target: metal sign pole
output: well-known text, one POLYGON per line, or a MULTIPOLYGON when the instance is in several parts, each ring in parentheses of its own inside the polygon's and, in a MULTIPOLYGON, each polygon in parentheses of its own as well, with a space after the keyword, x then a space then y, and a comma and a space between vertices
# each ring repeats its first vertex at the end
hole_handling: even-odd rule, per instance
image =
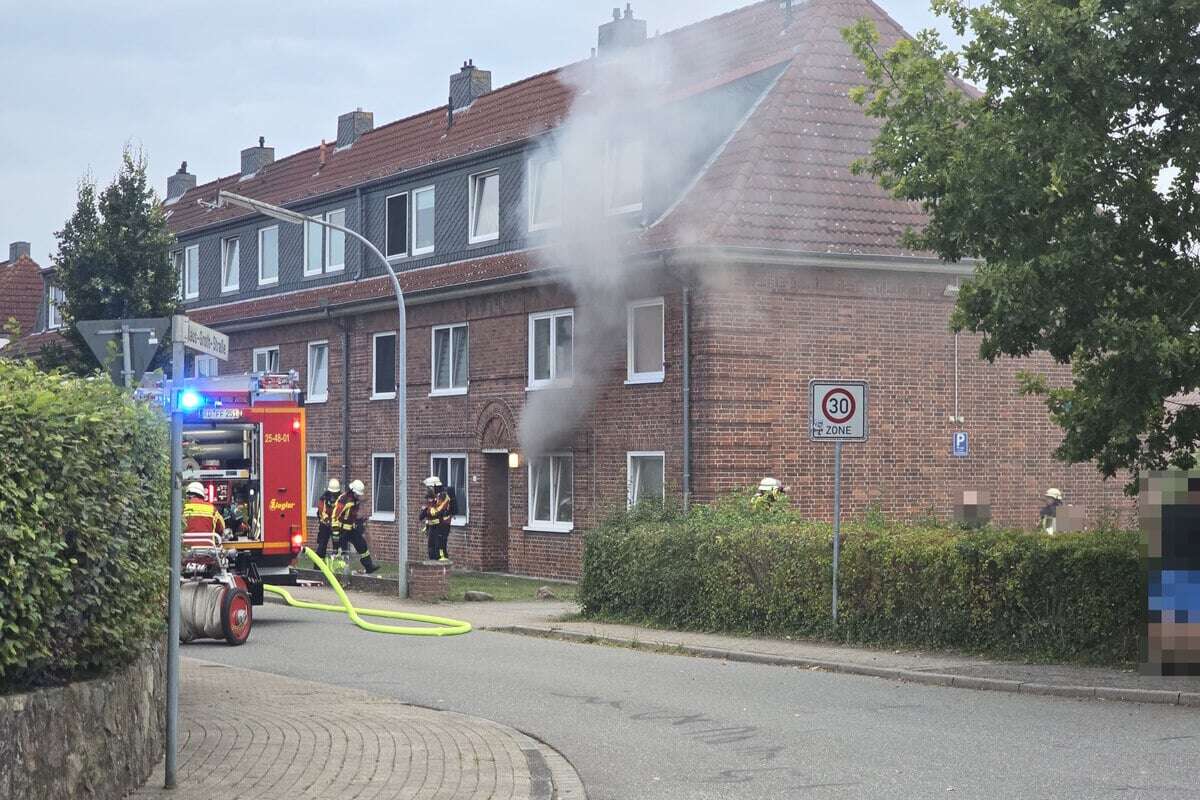
POLYGON ((842 441, 838 440, 835 444, 834 487, 833 547, 832 586, 832 616, 835 626, 838 620, 838 578, 840 554, 841 483, 842 445, 842 441))
POLYGON ((173 342, 172 375, 170 400, 171 502, 171 530, 169 548, 170 572, 168 634, 166 746, 164 788, 174 789, 176 785, 176 771, 179 680, 180 600, 182 520, 181 470, 182 460, 182 417, 176 403, 175 390, 184 373, 184 345, 177 340, 173 342))
POLYGON ((123 385, 127 388, 132 388, 133 384, 133 374, 130 337, 131 329, 127 321, 122 320, 121 329, 123 360, 123 374, 124 380, 123 385))

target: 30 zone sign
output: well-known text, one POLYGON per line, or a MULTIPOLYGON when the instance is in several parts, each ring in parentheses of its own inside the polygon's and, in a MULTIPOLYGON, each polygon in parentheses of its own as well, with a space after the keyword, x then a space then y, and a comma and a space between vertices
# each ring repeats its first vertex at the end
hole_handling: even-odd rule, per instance
POLYGON ((840 441, 865 441, 867 437, 867 383, 862 381, 811 380, 810 385, 810 406, 811 410, 810 435, 813 440, 840 441))

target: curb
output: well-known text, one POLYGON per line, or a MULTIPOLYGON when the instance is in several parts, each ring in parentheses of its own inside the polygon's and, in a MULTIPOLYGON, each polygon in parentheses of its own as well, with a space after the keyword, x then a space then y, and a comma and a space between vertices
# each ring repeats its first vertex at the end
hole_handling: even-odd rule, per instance
POLYGON ((561 753, 544 742, 522 731, 517 731, 525 741, 521 746, 526 758, 532 779, 532 800, 586 800, 587 795, 582 781, 574 767, 561 753))
POLYGON ((491 631, 580 643, 599 643, 638 649, 651 649, 684 655, 774 666, 802 668, 836 673, 861 675, 912 683, 968 689, 1081 699, 1088 699, 1200 707, 1200 693, 1129 688, 1059 685, 884 667, 821 659, 790 657, 657 641, 646 642, 620 637, 582 633, 553 628, 512 625, 485 628, 491 631))

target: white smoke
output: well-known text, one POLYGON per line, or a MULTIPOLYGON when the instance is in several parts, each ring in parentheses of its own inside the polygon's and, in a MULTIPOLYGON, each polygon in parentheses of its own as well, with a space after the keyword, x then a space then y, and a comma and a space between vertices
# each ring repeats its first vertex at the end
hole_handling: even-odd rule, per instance
POLYGON ((696 89, 726 68, 712 54, 723 52, 718 42, 705 43, 693 27, 684 47, 671 36, 655 37, 612 56, 601 55, 563 70, 559 78, 573 90, 574 99, 566 120, 533 157, 533 161, 556 160, 562 165, 562 226, 543 255, 544 266, 559 273, 574 297, 573 378, 562 387, 530 392, 520 419, 519 438, 527 459, 534 459, 552 449, 566 446, 590 411, 600 387, 624 379, 627 302, 660 293, 653 261, 640 252, 637 233, 669 212, 745 112, 744 99, 711 91, 699 97, 696 89), (609 213, 611 205, 621 205, 620 159, 639 152, 642 206, 639 212, 609 213))

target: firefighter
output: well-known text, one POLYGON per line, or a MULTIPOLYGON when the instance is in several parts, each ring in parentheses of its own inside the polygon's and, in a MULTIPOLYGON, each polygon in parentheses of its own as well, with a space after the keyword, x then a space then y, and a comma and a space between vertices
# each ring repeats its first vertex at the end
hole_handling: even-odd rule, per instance
POLYGON ((373 561, 364 536, 365 520, 360 512, 361 499, 366 490, 362 480, 350 481, 347 491, 343 492, 336 502, 331 517, 332 534, 336 537, 340 537, 343 546, 348 550, 348 545, 352 545, 358 551, 365 575, 379 570, 379 566, 373 561))
POLYGON ((448 539, 452 515, 451 501, 440 478, 436 476, 430 476, 423 481, 426 488, 426 501, 418 516, 425 524, 427 539, 427 554, 430 561, 448 561, 448 539))
MULTIPOLYGON (((320 497, 317 504, 318 535, 317 554, 320 559, 325 560, 330 538, 333 536, 333 515, 335 506, 341 494, 341 485, 338 479, 334 478, 329 480, 326 491, 320 497)), ((341 550, 343 545, 340 538, 334 538, 334 550, 341 550)))
POLYGON ((1058 509, 1063 503, 1063 493, 1058 488, 1049 488, 1043 496, 1048 499, 1047 504, 1042 507, 1040 514, 1040 522, 1043 531, 1050 535, 1055 535, 1057 531, 1057 513, 1058 509))
POLYGON ((226 532, 225 521, 214 505, 207 501, 205 487, 199 481, 193 481, 186 486, 185 493, 185 502, 183 510, 183 534, 214 534, 224 539, 226 532))
POLYGON ((761 480, 751 500, 751 506, 755 510, 772 508, 783 498, 787 490, 777 478, 767 477, 761 480))

